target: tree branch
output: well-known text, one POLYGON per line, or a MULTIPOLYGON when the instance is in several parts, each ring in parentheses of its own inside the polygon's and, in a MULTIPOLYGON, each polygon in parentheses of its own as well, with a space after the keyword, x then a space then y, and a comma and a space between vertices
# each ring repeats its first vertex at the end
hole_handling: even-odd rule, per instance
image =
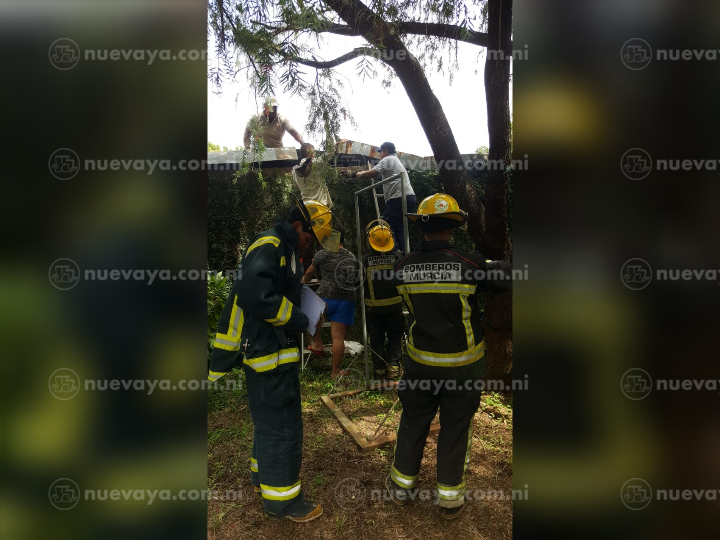
MULTIPOLYGON (((395 26, 400 34, 410 34, 452 39, 487 48, 488 42, 486 33, 471 30, 467 30, 465 34, 462 27, 454 25, 434 23, 424 23, 413 21, 399 22, 395 26)), ((331 33, 346 36, 363 36, 362 32, 349 25, 343 25, 335 24, 324 29, 317 31, 321 33, 331 33)))
POLYGON ((294 58, 283 51, 278 52, 287 59, 294 61, 300 64, 318 69, 323 69, 332 68, 344 63, 354 58, 361 56, 371 56, 381 60, 381 51, 375 49, 364 47, 359 47, 333 60, 321 62, 314 60, 298 58, 294 58))
MULTIPOLYGON (((483 47, 488 47, 487 33, 470 30, 466 30, 459 26, 439 23, 423 23, 415 21, 399 22, 394 25, 400 35, 409 34, 451 39, 483 47)), ((350 25, 333 24, 325 28, 317 30, 318 33, 331 33, 346 36, 363 36, 364 32, 350 25)), ((277 27, 257 21, 252 22, 273 31, 275 35, 284 32, 307 30, 288 26, 284 27, 277 27)))

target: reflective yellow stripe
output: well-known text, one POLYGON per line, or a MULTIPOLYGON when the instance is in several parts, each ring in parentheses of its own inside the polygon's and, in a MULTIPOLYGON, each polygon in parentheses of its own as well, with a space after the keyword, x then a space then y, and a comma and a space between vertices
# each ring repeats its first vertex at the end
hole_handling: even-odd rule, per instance
POLYGON ((241 333, 242 328, 244 321, 244 313, 242 309, 237 305, 237 295, 235 295, 233 302, 233 308, 231 313, 230 322, 230 328, 228 329, 228 333, 230 337, 238 337, 238 340, 241 333))
POLYGON ((476 290, 477 286, 475 285, 452 283, 419 283, 417 284, 406 284, 397 286, 398 291, 402 294, 415 294, 432 293, 455 294, 474 294, 476 290))
POLYGON ((296 483, 290 486, 282 487, 275 487, 266 485, 261 483, 260 485, 263 498, 271 500, 288 500, 297 497, 301 492, 301 483, 299 479, 296 483))
POLYGON ((299 348, 293 349, 287 349, 281 350, 278 359, 278 365, 297 362, 299 361, 299 348), (291 352, 283 352, 285 351, 293 351, 291 352))
POLYGON ((484 339, 482 342, 471 349, 462 352, 446 354, 447 353, 437 353, 419 350, 410 343, 408 343, 408 353, 411 359, 419 363, 427 365, 445 367, 456 367, 466 365, 474 362, 482 358, 485 353, 484 339))
POLYGON ((215 381, 228 373, 226 372, 217 372, 209 371, 208 380, 215 381))
POLYGON ((268 237, 263 237, 255 241, 247 250, 246 255, 250 253, 254 249, 263 245, 270 243, 277 247, 278 247, 280 243, 280 239, 276 237, 270 236, 266 236, 268 237))
POLYGON ((384 306, 397 304, 402 302, 402 298, 400 296, 380 300, 366 299, 366 306, 384 306))
POLYGON ((466 489, 466 483, 463 478, 463 482, 459 485, 455 486, 448 486, 438 483, 437 484, 437 491, 439 498, 446 500, 457 500, 464 496, 466 489))
POLYGON ((240 317, 239 321, 238 326, 233 328, 234 335, 238 338, 242 337, 241 336, 244 323, 244 311, 240 310, 240 317))
POLYGON ((462 314, 463 323, 465 328, 466 337, 468 350, 471 350, 475 345, 473 332, 470 319, 471 315, 471 308, 469 302, 469 295, 460 295, 461 304, 463 309, 462 314))
POLYGON ((292 312, 293 304, 287 300, 287 298, 283 297, 277 314, 275 318, 265 320, 275 326, 281 326, 287 323, 290 319, 292 312))
POLYGON ((293 348, 282 349, 276 353, 274 353, 260 357, 250 359, 245 358, 242 363, 251 367, 257 372, 269 371, 283 364, 297 362, 299 361, 299 349, 297 347, 293 348))
POLYGON ((416 321, 412 325, 409 332, 409 344, 408 351, 413 359, 421 363, 431 365, 448 365, 459 366, 471 363, 479 359, 484 353, 484 344, 475 345, 474 336, 470 319, 472 311, 469 302, 469 296, 475 293, 477 286, 475 285, 452 283, 421 283, 400 285, 396 288, 403 296, 412 312, 411 304, 409 298, 410 294, 426 294, 430 293, 441 294, 458 294, 462 305, 462 319, 466 335, 467 351, 450 355, 426 352, 414 348, 413 343, 412 329, 416 321), (448 360, 454 356, 455 360, 448 360), (415 355, 410 349, 414 349, 415 355), (482 351, 478 349, 482 346, 482 351), (440 361, 438 358, 445 359, 440 361))
POLYGON ((473 426, 472 420, 468 429, 468 439, 461 484, 454 486, 445 485, 438 482, 437 485, 437 491, 439 498, 446 500, 457 500, 463 497, 466 491, 466 472, 470 461, 473 426))
POLYGON ((256 472, 258 472, 258 467, 257 460, 254 458, 252 458, 251 461, 251 471, 256 472))
POLYGON ((392 478, 398 485, 402 486, 407 489, 413 488, 418 477, 418 475, 411 476, 405 475, 399 472, 395 467, 393 462, 390 473, 392 478))
POLYGON ((218 333, 215 338, 213 347, 230 351, 238 351, 240 348, 240 336, 235 337, 231 337, 225 334, 218 333))
POLYGON ((214 347, 225 350, 232 351, 238 351, 240 346, 242 327, 244 323, 244 313, 242 309, 237 306, 237 294, 233 298, 233 306, 230 318, 230 326, 228 329, 227 333, 217 332, 214 343, 214 347))
POLYGON ((230 317, 230 325, 227 333, 233 336, 236 335, 232 331, 233 327, 236 322, 237 317, 239 317, 239 311, 241 311, 237 303, 237 294, 233 298, 233 305, 230 317))

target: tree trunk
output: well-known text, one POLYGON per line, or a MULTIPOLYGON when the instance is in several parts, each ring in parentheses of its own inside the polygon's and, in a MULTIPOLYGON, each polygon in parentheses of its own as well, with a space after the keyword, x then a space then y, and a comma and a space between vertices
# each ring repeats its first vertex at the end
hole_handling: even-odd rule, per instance
MULTIPOLYGON (((444 161, 439 173, 446 190, 469 215, 468 231, 476 246, 487 258, 512 262, 507 219, 507 199, 508 179, 503 170, 489 172, 485 197, 489 220, 485 216, 486 209, 463 166, 458 147, 441 105, 431 88, 422 68, 416 58, 409 52, 400 38, 385 22, 358 0, 324 0, 346 23, 354 28, 370 43, 380 43, 385 51, 382 60, 394 70, 406 91, 430 144, 437 162, 444 161)), ((485 71, 485 82, 490 142, 489 159, 510 163, 509 75, 511 51, 512 0, 488 0, 488 52, 485 71)), ((512 293, 496 294, 487 293, 485 299, 486 346, 489 369, 488 378, 510 383, 512 375, 512 293)))
MULTIPOLYGON (((489 136, 489 163, 502 163, 509 167, 511 160, 509 93, 512 17, 512 0, 488 0, 488 48, 484 74, 489 136)), ((484 323, 486 335, 486 346, 489 369, 488 380, 503 380, 509 385, 512 377, 512 293, 486 293, 484 323)), ((485 193, 485 206, 488 217, 485 229, 483 253, 488 259, 503 260, 512 264, 512 248, 509 236, 507 202, 509 176, 503 168, 488 171, 485 193)))
POLYGON ((485 209, 465 170, 455 138, 439 101, 432 90, 422 67, 414 56, 409 52, 400 38, 385 22, 358 0, 324 0, 346 23, 357 30, 370 43, 382 43, 385 53, 381 59, 395 71, 411 102, 432 149, 436 161, 443 163, 438 172, 448 194, 456 199, 460 207, 469 214, 468 231, 477 248, 481 250, 484 227, 485 209))
POLYGON ((447 193, 456 199, 460 207, 469 214, 468 231, 475 244, 477 249, 482 249, 482 241, 485 224, 485 210, 478 194, 473 186, 469 176, 464 167, 457 144, 441 104, 435 95, 418 61, 401 45, 407 56, 407 60, 392 60, 386 61, 397 74, 408 95, 432 149, 436 162, 443 165, 439 167, 439 175, 447 193))

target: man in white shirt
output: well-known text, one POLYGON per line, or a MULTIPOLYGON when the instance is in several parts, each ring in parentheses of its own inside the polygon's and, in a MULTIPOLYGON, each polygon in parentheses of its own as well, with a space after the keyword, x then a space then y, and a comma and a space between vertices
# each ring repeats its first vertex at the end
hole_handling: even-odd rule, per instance
POLYGON ((392 250, 398 250, 404 253, 404 233, 403 222, 401 180, 405 185, 407 212, 412 214, 416 207, 416 198, 406 170, 396 155, 395 145, 390 142, 385 142, 375 151, 380 152, 381 161, 372 169, 351 174, 353 178, 369 178, 381 176, 383 180, 401 172, 401 178, 383 185, 383 194, 386 203, 382 218, 390 225, 395 241, 395 246, 392 250))
POLYGON ((244 134, 244 143, 245 149, 250 149, 251 134, 262 138, 266 148, 279 148, 283 147, 282 139, 287 131, 300 145, 304 144, 303 138, 300 134, 292 125, 287 118, 281 116, 277 113, 278 103, 274 97, 267 97, 264 102, 263 113, 251 117, 246 127, 244 134))

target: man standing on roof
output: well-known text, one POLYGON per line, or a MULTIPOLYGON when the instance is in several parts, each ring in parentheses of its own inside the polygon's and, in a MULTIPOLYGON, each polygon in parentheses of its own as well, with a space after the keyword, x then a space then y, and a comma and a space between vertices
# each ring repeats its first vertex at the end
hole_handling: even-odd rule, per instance
POLYGON ((329 249, 338 249, 330 243, 340 235, 332 230, 332 213, 318 202, 312 210, 297 200, 297 206, 290 211, 288 218, 276 220, 274 227, 255 236, 244 254, 239 272, 218 323, 208 380, 216 381, 237 365, 243 356, 249 406, 254 428, 251 467, 251 480, 256 492, 261 493, 265 512, 275 517, 285 517, 297 522, 307 522, 322 515, 321 506, 304 499, 300 479, 303 433, 299 376, 299 360, 298 335, 308 328, 308 318, 300 309, 302 268, 298 256, 298 249, 307 248, 316 240, 329 249))
POLYGON ((390 225, 395 241, 394 249, 404 253, 404 232, 402 214, 402 194, 400 181, 404 183, 406 196, 407 212, 413 212, 416 206, 416 198, 406 170, 396 155, 395 145, 390 142, 384 142, 376 151, 380 153, 380 162, 371 170, 351 173, 351 178, 371 178, 381 176, 383 180, 400 173, 401 178, 383 185, 383 193, 386 204, 382 218, 390 225))
POLYGON ((437 474, 436 499, 442 517, 447 520, 457 518, 464 506, 466 489, 466 471, 470 461, 473 419, 480 403, 483 378, 487 372, 481 315, 477 295, 482 291, 508 291, 511 286, 509 265, 502 261, 490 261, 478 254, 468 254, 456 248, 449 242, 454 228, 464 226, 467 216, 452 197, 439 193, 422 200, 417 214, 406 214, 423 231, 424 239, 419 249, 403 258, 396 266, 394 280, 410 311, 410 323, 405 369, 398 391, 403 410, 398 430, 394 459, 386 484, 393 503, 403 506, 413 498, 429 427, 439 408, 441 428, 437 446, 437 474))
POLYGON ((283 147, 282 141, 286 131, 300 144, 304 144, 303 138, 300 134, 292 125, 288 119, 278 114, 278 101, 273 97, 267 97, 264 102, 263 113, 251 117, 245 129, 244 136, 244 145, 246 150, 250 148, 251 135, 262 138, 266 148, 279 148, 283 147))
POLYGON ((393 250, 393 238, 389 226, 383 220, 375 220, 366 227, 367 238, 372 251, 363 257, 362 263, 364 275, 364 294, 369 335, 371 344, 371 352, 374 368, 374 378, 378 380, 397 380, 400 375, 401 344, 405 326, 405 319, 402 312, 403 302, 393 282, 393 269, 401 253, 393 250))

